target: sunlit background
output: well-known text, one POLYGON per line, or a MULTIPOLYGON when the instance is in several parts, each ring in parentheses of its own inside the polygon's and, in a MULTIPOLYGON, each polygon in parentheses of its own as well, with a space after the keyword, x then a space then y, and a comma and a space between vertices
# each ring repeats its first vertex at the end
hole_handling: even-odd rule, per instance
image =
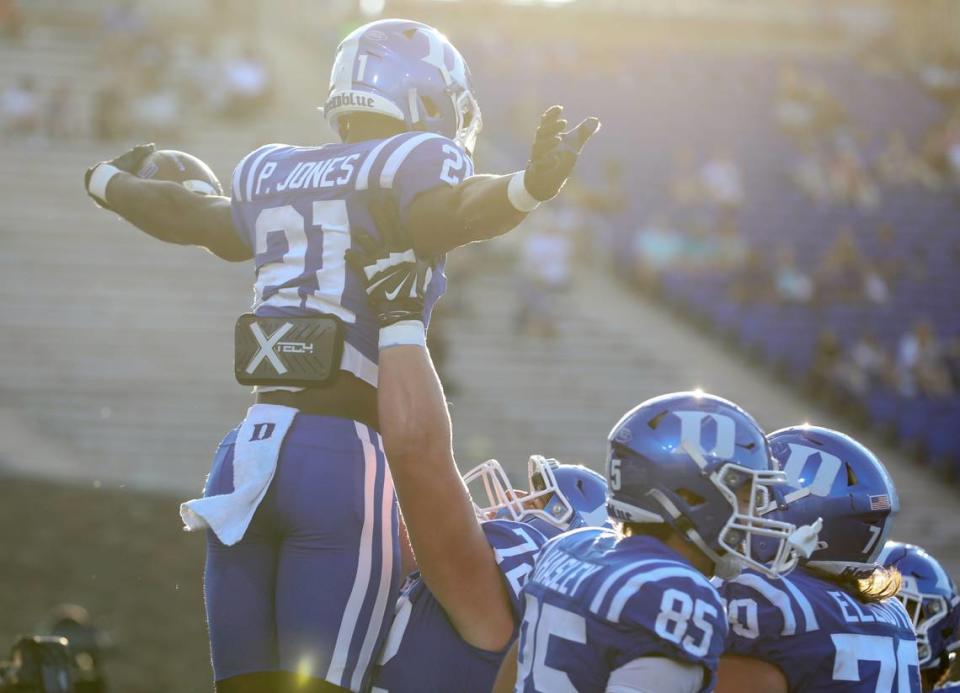
POLYGON ((479 172, 522 169, 540 111, 563 103, 572 122, 593 114, 604 121, 564 194, 503 239, 452 254, 449 292, 430 336, 451 404, 458 458, 463 469, 497 456, 521 484, 527 455, 536 452, 601 468, 606 434, 623 410, 652 395, 699 386, 742 403, 769 430, 807 420, 849 431, 876 449, 898 483, 903 509, 893 537, 923 544, 960 577, 960 527, 956 512, 960 438, 960 4, 951 1, 753 0, 409 1, 355 0, 0 0, 0 572, 0 656, 16 634, 49 630, 57 603, 81 603, 108 638, 105 672, 116 691, 205 691, 211 689, 200 587, 203 537, 181 534, 176 504, 199 493, 216 443, 239 420, 252 399, 232 378, 232 323, 251 303, 251 267, 224 263, 200 250, 163 245, 96 209, 81 187, 84 168, 145 140, 193 153, 210 163, 225 183, 239 158, 263 143, 321 144, 334 138, 319 113, 336 44, 351 29, 380 15, 418 18, 445 31, 470 62, 485 125, 476 157, 479 172))

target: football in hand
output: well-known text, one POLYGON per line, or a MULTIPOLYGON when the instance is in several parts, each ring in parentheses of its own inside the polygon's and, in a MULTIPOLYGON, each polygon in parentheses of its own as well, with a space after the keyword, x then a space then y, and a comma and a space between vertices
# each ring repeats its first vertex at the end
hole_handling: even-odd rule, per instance
POLYGON ((157 150, 146 157, 143 161, 137 174, 141 178, 170 181, 181 183, 184 187, 193 192, 204 195, 223 195, 223 190, 221 184, 209 166, 198 158, 185 152, 174 150, 157 150))

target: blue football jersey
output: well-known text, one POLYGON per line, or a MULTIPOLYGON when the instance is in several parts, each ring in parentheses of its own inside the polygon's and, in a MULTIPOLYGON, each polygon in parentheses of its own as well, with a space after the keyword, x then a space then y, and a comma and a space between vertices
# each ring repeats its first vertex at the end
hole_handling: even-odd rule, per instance
MULTIPOLYGON (((447 693, 453 691, 460 693, 487 693, 491 690, 502 660, 509 646, 497 652, 478 649, 461 639, 438 602, 416 572, 407 582, 398 600, 393 623, 374 675, 374 691, 389 691, 393 693, 447 693)), ((494 552, 506 583, 517 623, 520 618, 520 592, 533 567, 536 554, 547 540, 539 531, 527 524, 504 520, 493 520, 482 523, 483 530, 494 552)))
MULTIPOLYGON (((270 317, 324 314, 340 317, 345 326, 345 342, 341 368, 375 386, 377 382, 378 322, 369 307, 362 279, 349 270, 343 257, 352 244, 351 230, 358 228, 377 234, 368 210, 369 190, 391 190, 403 217, 416 196, 439 186, 454 186, 473 173, 473 164, 462 148, 450 139, 431 133, 410 132, 387 139, 309 147, 270 144, 251 152, 236 167, 232 182, 232 207, 234 226, 244 242, 253 250, 256 273, 253 310, 258 315, 270 317)), ((433 306, 446 288, 442 257, 436 263, 426 297, 424 323, 428 323, 433 306)))
POLYGON ((705 670, 703 690, 711 690, 728 629, 721 598, 712 584, 684 558, 658 540, 648 536, 622 537, 608 529, 584 528, 555 537, 546 544, 524 589, 525 609, 520 635, 517 691, 551 693, 604 692, 611 672, 641 657, 664 657, 679 661, 701 664, 705 670))
POLYGON ((720 587, 726 601, 730 625, 727 653, 760 659, 775 665, 783 672, 790 691, 827 691, 899 693, 920 692, 920 684, 916 638, 908 615, 898 599, 889 599, 880 603, 864 604, 838 586, 799 567, 786 577, 774 580, 749 570, 720 587))

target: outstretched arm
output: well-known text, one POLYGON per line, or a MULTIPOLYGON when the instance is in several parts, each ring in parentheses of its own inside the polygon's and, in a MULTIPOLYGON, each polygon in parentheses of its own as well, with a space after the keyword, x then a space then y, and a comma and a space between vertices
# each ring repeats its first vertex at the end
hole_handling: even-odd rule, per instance
POLYGON ((381 322, 378 398, 381 431, 399 502, 422 577, 462 638, 476 647, 495 651, 506 645, 513 631, 514 620, 507 588, 492 550, 474 514, 472 503, 453 458, 451 427, 442 388, 427 351, 422 317, 424 288, 427 282, 426 268, 416 261, 408 238, 401 233, 394 209, 387 219, 374 213, 384 244, 379 246, 368 236, 356 233, 357 247, 348 252, 348 263, 364 277, 371 302, 381 322))
POLYGON ((471 242, 492 238, 506 233, 520 223, 530 211, 558 194, 572 172, 582 148, 600 126, 598 118, 588 118, 567 132, 561 106, 554 106, 544 112, 533 143, 531 156, 525 171, 504 175, 473 175, 454 187, 438 187, 423 194, 412 202, 406 222, 412 232, 415 249, 421 257, 430 257, 471 242))
POLYGON ((201 246, 227 261, 240 261, 252 258, 252 252, 235 231, 233 224, 230 199, 226 197, 199 195, 174 182, 142 179, 133 174, 144 158, 153 151, 153 145, 140 145, 111 161, 98 164, 87 170, 85 184, 89 195, 102 207, 115 212, 147 234, 169 243, 201 246))

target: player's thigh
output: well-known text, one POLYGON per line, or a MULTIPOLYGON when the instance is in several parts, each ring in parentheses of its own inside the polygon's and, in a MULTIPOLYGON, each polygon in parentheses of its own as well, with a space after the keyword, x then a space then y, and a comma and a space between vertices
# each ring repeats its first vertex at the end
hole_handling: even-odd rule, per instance
POLYGON ((367 427, 351 422, 328 423, 314 422, 323 432, 323 437, 294 430, 287 436, 276 481, 277 502, 283 504, 284 539, 280 552, 277 580, 277 631, 280 668, 323 679, 352 690, 359 690, 386 630, 386 623, 398 590, 399 566, 398 518, 393 486, 378 435, 367 427))
MULTIPOLYGON (((219 681, 247 673, 277 670, 275 610, 275 590, 279 545, 269 512, 261 508, 255 515, 243 539, 232 546, 223 545, 211 531, 207 531, 207 552, 204 576, 204 594, 215 679, 219 681)), ((210 496, 232 491, 232 437, 228 436, 218 450, 205 493, 210 496)))

